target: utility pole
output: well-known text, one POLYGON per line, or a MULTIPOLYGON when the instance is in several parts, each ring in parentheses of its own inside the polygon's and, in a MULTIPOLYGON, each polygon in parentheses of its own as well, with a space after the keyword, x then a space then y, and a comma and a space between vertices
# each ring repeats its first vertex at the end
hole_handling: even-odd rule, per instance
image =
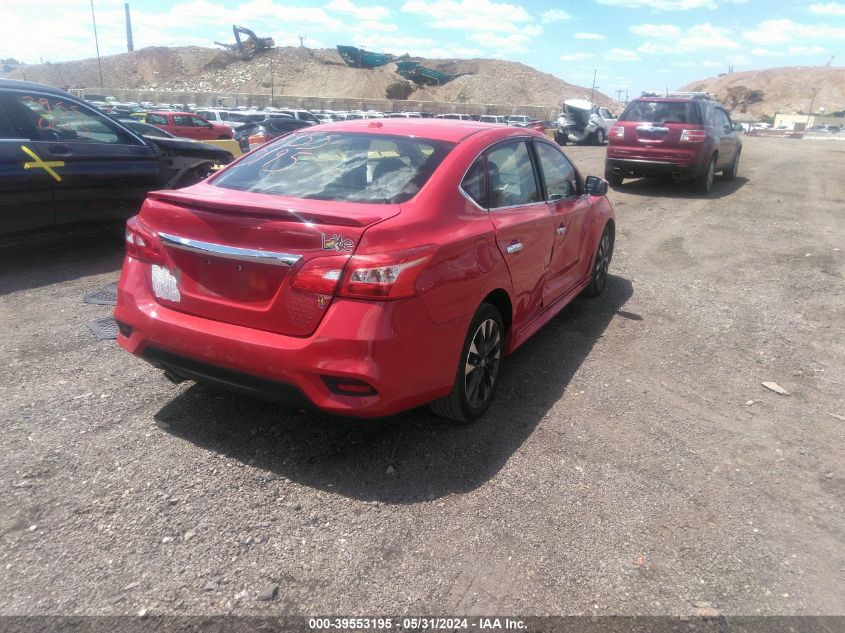
POLYGON ((91 11, 92 15, 92 21, 94 32, 95 38, 95 42, 97 57, 99 73, 100 83, 100 87, 103 88, 103 82, 102 69, 101 65, 97 31, 95 17, 93 0, 90 0, 91 11))
POLYGON ((807 125, 809 128, 810 124, 810 117, 812 116, 814 103, 818 90, 818 88, 817 88, 813 90, 813 91, 807 119, 807 125))
POLYGON ((270 103, 271 107, 275 107, 274 104, 274 88, 273 67, 272 56, 268 56, 269 62, 270 80, 271 96, 271 101, 270 103))
POLYGON ((615 91, 617 94, 617 101, 620 101, 621 103, 621 96, 623 92, 627 92, 625 90, 619 89, 615 91))
POLYGON ((594 98, 594 94, 596 86, 595 84, 597 72, 597 69, 594 69, 594 74, 592 86, 591 93, 590 101, 593 102, 594 98))

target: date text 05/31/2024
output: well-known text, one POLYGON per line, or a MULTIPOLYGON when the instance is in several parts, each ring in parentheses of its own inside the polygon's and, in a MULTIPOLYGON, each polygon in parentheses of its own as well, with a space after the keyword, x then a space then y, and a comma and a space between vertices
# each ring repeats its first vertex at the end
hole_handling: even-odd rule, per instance
POLYGON ((375 631, 396 629, 402 631, 445 630, 453 631, 458 630, 526 630, 526 625, 524 621, 516 618, 486 617, 467 618, 459 617, 403 617, 399 618, 383 617, 318 617, 308 619, 308 625, 311 630, 371 630, 375 631))

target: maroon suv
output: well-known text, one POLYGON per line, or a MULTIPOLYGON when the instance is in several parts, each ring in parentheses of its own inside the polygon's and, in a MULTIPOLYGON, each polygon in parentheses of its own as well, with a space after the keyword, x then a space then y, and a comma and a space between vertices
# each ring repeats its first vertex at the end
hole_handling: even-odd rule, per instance
POLYGON ((670 175, 677 180, 694 180, 698 190, 704 193, 710 192, 716 172, 721 172, 724 179, 730 180, 736 177, 742 142, 734 130, 730 117, 717 101, 702 93, 687 93, 664 96, 645 96, 632 100, 609 133, 605 170, 605 179, 613 186, 621 185, 623 178, 670 175))

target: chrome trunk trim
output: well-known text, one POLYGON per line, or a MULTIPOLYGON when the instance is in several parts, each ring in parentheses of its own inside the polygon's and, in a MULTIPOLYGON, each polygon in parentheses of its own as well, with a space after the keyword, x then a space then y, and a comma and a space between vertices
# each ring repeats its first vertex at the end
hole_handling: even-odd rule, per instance
POLYGON ((196 240, 160 232, 158 235, 165 246, 181 250, 203 254, 208 254, 219 257, 236 260, 246 260, 281 266, 293 266, 301 259, 301 255, 236 247, 196 240))

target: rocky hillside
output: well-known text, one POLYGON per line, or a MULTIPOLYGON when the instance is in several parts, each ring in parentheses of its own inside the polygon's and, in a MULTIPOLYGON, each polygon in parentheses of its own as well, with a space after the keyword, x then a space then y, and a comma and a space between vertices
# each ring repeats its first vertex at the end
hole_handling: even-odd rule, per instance
POLYGON ((717 95, 722 102, 735 112, 746 112, 757 115, 762 114, 772 116, 777 113, 807 112, 811 106, 817 113, 821 107, 828 113, 845 110, 845 67, 786 67, 757 71, 740 72, 693 82, 679 89, 685 91, 706 91, 717 95))
MULTIPOLYGON (((396 74, 393 64, 371 70, 348 68, 335 50, 281 47, 246 62, 226 50, 195 47, 150 47, 133 52, 101 58, 104 86, 114 88, 159 89, 192 92, 228 92, 270 94, 272 68, 274 94, 279 95, 382 99, 386 98, 508 105, 559 105, 564 99, 589 96, 589 89, 568 83, 556 77, 519 63, 488 59, 420 60, 423 65, 454 74, 471 73, 437 88, 422 88, 396 74)), ((100 85, 96 58, 76 61, 29 66, 13 72, 8 76, 60 86, 93 88, 100 85)), ((614 100, 597 92, 595 101, 604 105, 614 105, 614 100)))

